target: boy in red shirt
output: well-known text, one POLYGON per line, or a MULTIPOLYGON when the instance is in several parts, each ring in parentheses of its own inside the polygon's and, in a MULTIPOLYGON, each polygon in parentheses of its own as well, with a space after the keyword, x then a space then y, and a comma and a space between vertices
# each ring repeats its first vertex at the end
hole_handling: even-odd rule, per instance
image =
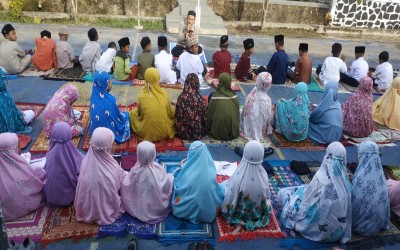
POLYGON ((33 55, 32 64, 38 69, 42 71, 46 71, 51 69, 53 68, 57 68, 56 49, 54 40, 52 39, 51 38, 51 34, 48 30, 44 30, 40 33, 41 37, 42 38, 36 38, 35 41, 35 54, 33 55))
POLYGON ((231 74, 230 66, 231 60, 231 55, 228 49, 229 44, 227 35, 225 35, 220 38, 220 46, 221 50, 214 53, 213 57, 212 58, 214 65, 214 73, 213 78, 218 78, 221 73, 226 73, 231 74))
POLYGON ((254 80, 256 78, 254 73, 250 65, 250 55, 254 53, 254 40, 250 38, 245 40, 244 39, 243 43, 245 51, 240 58, 235 69, 235 74, 236 78, 240 81, 254 80))

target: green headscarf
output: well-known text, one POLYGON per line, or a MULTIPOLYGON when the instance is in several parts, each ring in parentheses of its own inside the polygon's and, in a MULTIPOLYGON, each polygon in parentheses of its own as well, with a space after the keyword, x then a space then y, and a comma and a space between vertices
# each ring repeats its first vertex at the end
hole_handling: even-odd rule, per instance
POLYGON ((221 73, 219 77, 219 82, 217 90, 217 93, 227 97, 231 97, 235 95, 231 88, 231 80, 232 82, 231 76, 227 73, 221 73))

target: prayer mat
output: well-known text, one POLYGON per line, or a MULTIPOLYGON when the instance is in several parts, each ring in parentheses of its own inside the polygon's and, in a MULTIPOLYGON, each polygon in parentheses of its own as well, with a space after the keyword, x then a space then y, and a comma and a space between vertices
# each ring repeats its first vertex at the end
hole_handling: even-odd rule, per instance
POLYGON ((76 221, 75 216, 75 211, 73 207, 64 207, 62 208, 57 208, 52 211, 45 224, 43 228, 43 236, 41 242, 42 250, 49 244, 71 238, 74 241, 84 238, 94 237, 98 235, 99 227, 97 224, 90 224, 76 221))
MULTIPOLYGON (((338 85, 340 85, 345 89, 352 93, 354 93, 357 89, 359 87, 354 87, 342 82, 340 82, 340 84, 338 85)), ((383 95, 383 93, 376 91, 373 87, 372 92, 372 94, 375 95, 383 95)))
MULTIPOLYGON (((323 91, 324 89, 324 85, 321 81, 318 76, 313 74, 313 78, 316 83, 320 86, 323 91)), ((339 83, 338 85, 339 89, 338 88, 338 93, 351 93, 351 92, 339 83)), ((323 92, 322 90, 321 92, 323 92)))
POLYGON ((64 69, 56 69, 53 73, 49 75, 44 78, 46 80, 57 80, 62 81, 60 80, 67 81, 75 81, 84 82, 84 80, 82 78, 86 75, 86 71, 79 67, 74 67, 76 68, 64 69))
MULTIPOLYGON (((244 227, 232 225, 228 224, 227 220, 220 214, 216 217, 216 222, 218 229, 219 235, 218 242, 227 241, 235 241, 239 239, 246 240, 251 240, 268 237, 269 238, 280 238, 285 237, 285 235, 280 228, 277 220, 275 214, 273 207, 271 210, 269 222, 268 226, 263 228, 258 228, 252 231, 247 231, 244 227)), ((270 205, 271 207, 271 200, 270 205)))
POLYGON ((389 140, 394 141, 400 141, 400 130, 386 129, 379 129, 379 132, 384 136, 388 138, 389 140))
POLYGON ((21 110, 25 111, 28 110, 32 110, 35 114, 35 116, 31 123, 37 118, 44 109, 46 105, 47 104, 29 103, 15 102, 16 106, 21 110))
MULTIPOLYGON (((160 83, 160 86, 164 88, 179 89, 183 89, 183 85, 181 83, 177 82, 176 84, 166 84, 160 83)), ((140 80, 136 78, 135 78, 132 83, 133 86, 144 86, 146 82, 144 81, 146 80, 140 80)))
POLYGON ((172 212, 165 220, 157 225, 156 234, 157 232, 158 240, 161 244, 166 245, 178 244, 197 241, 201 241, 202 242, 207 241, 214 245, 215 243, 213 228, 211 224, 207 223, 202 223, 194 224, 188 221, 180 219, 172 215, 172 212))
POLYGON ((298 175, 293 172, 290 167, 290 160, 268 160, 268 162, 274 170, 275 175, 269 175, 270 186, 271 196, 271 202, 280 226, 286 237, 290 238, 299 237, 294 230, 284 228, 280 222, 280 216, 283 208, 278 199, 278 193, 281 188, 288 187, 298 186, 304 183, 303 182, 298 175))
POLYGON ((316 146, 320 146, 308 137, 304 140, 298 142, 292 141, 287 140, 285 136, 282 134, 280 134, 275 131, 273 131, 273 133, 268 135, 269 138, 273 144, 277 147, 284 147, 282 148, 292 147, 299 148, 303 147, 316 146))
POLYGON ((394 178, 395 176, 397 180, 400 180, 400 167, 396 166, 391 166, 390 169, 393 174, 394 178))
POLYGON ((53 68, 49 70, 45 71, 41 71, 36 68, 32 65, 19 74, 20 77, 45 77, 51 75, 56 69, 53 68))
POLYGON ((395 167, 391 167, 383 166, 383 171, 386 179, 399 180, 400 180, 398 176, 394 174, 393 169, 393 168, 397 168, 395 167))
MULTIPOLYGON (((45 153, 48 151, 49 145, 49 140, 46 136, 44 131, 42 130, 30 150, 30 152, 34 154, 45 153)), ((84 132, 89 122, 89 107, 85 106, 73 106, 73 109, 75 109, 81 112, 81 116, 79 120, 82 125, 84 132)), ((73 142, 76 148, 79 144, 82 138, 83 137, 76 137, 78 138, 73 138, 73 142)))
POLYGON ((379 131, 373 131, 368 137, 358 138, 351 137, 346 135, 344 135, 345 138, 356 143, 360 143, 366 141, 372 141, 378 144, 390 143, 391 141, 390 139, 385 136, 379 131))
POLYGON ((28 237, 34 241, 37 242, 41 241, 42 237, 42 232, 45 222, 47 218, 51 213, 52 209, 46 206, 39 208, 35 211, 27 215, 22 217, 5 223, 6 225, 7 233, 10 241, 21 242, 27 237, 28 237))
POLYGON ((373 122, 373 127, 375 131, 377 131, 381 129, 391 129, 389 128, 385 125, 378 123, 374 121, 373 122))
POLYGON ((121 216, 113 223, 109 225, 104 226, 100 226, 98 233, 98 238, 101 238, 109 236, 123 237, 129 234, 134 235, 141 239, 154 239, 156 236, 156 224, 148 224, 141 221, 133 217, 126 213, 121 216))
POLYGON ((314 75, 312 75, 311 79, 311 83, 307 84, 308 88, 308 91, 315 92, 323 92, 324 90, 322 86, 317 82, 314 75))

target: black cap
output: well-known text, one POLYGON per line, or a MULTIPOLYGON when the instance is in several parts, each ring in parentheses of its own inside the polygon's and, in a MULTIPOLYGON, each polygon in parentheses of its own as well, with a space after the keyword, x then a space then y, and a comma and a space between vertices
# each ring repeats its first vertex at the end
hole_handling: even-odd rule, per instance
POLYGON ((143 50, 147 47, 147 45, 151 43, 151 42, 150 38, 146 36, 147 37, 144 37, 142 38, 140 43, 143 50))
POLYGON ((306 43, 300 43, 299 46, 299 51, 308 51, 308 44, 306 43))
POLYGON ((158 39, 158 46, 161 47, 166 47, 168 43, 167 42, 167 38, 164 36, 159 36, 158 39))
POLYGON ((45 37, 46 35, 47 38, 51 38, 51 34, 48 30, 44 30, 41 32, 40 33, 41 38, 45 37))
POLYGON ((13 30, 15 30, 13 26, 11 24, 7 24, 3 26, 1 33, 2 33, 4 37, 10 32, 13 30))
POLYGON ((188 11, 188 15, 187 13, 188 17, 190 15, 196 17, 196 12, 192 10, 188 11))
POLYGON ((229 45, 228 38, 228 36, 227 35, 223 35, 222 37, 221 35, 220 42, 220 46, 225 46, 229 45))
POLYGON ((280 43, 278 42, 284 43, 284 35, 276 35, 274 38, 275 43, 280 43))
POLYGON ((128 45, 130 45, 130 41, 128 37, 124 37, 122 38, 121 38, 118 42, 120 48, 124 47, 128 45))
POLYGON ((245 40, 244 39, 243 44, 245 49, 250 49, 254 47, 254 40, 250 38, 249 38, 245 40))
POLYGON ((355 53, 365 53, 365 47, 363 46, 356 46, 355 49, 355 53))

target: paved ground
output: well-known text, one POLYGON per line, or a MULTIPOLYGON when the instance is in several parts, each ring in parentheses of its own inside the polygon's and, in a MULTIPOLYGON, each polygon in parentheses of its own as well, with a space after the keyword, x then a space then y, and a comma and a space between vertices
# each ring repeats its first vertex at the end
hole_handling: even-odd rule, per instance
MULTIPOLYGON (((367 59, 371 66, 376 66, 377 55, 384 50, 389 51, 394 68, 400 68, 400 49, 395 43, 371 42, 360 40, 352 40, 336 38, 314 39, 286 38, 286 49, 290 59, 294 61, 297 56, 298 42, 309 42, 310 54, 315 66, 323 62, 324 58, 330 54, 330 50, 332 42, 341 42, 348 57, 347 63, 350 64, 354 46, 361 45, 367 46, 367 59)), ((15 101, 28 102, 47 103, 53 94, 64 82, 46 81, 39 78, 28 77, 10 81, 7 87, 15 101)), ((105 50, 109 41, 115 41, 124 36, 128 36, 131 40, 131 53, 137 55, 141 51, 139 43, 142 36, 149 36, 153 42, 153 53, 157 52, 156 44, 158 36, 165 33, 148 32, 105 28, 98 28, 102 50, 105 50)), ((118 239, 109 237, 99 240, 94 239, 84 240, 74 243, 67 241, 51 244, 45 249, 86 249, 123 249, 130 237, 118 239)), ((47 29, 53 33, 53 37, 57 38, 58 25, 39 25, 15 24, 19 42, 24 49, 34 48, 34 37, 39 36, 40 30, 47 29)), ((218 243, 216 249, 280 249, 279 240, 271 239, 248 241, 239 241, 232 243, 218 243)), ((253 36, 256 44, 255 49, 256 53, 252 58, 252 63, 265 65, 274 51, 273 42, 273 37, 253 36)), ((294 149, 280 149, 282 155, 274 154, 268 159, 277 159, 314 160, 321 161, 325 151, 298 151, 294 149)), ((75 54, 79 54, 87 40, 87 30, 91 27, 70 27, 71 33, 69 41, 75 49, 75 54)), ((209 146, 212 155, 215 160, 237 161, 241 159, 226 145, 209 146)), ((386 165, 400 165, 399 150, 399 143, 394 147, 383 147, 382 163, 386 165)), ((218 49, 219 37, 211 36, 200 36, 200 42, 205 45, 206 58, 210 61, 213 53, 218 49)), ((138 249, 187 249, 187 244, 164 247, 156 241, 140 240, 138 249)), ((293 89, 277 86, 273 86, 269 92, 273 102, 276 103, 279 98, 290 98, 293 94, 293 89)), ((242 41, 250 36, 242 36, 236 35, 230 37, 230 50, 233 56, 242 53, 242 41)), ((348 162, 354 162, 356 158, 356 147, 347 147, 348 162)), ((317 104, 322 97, 322 93, 309 92, 310 101, 317 104)), ((38 118, 33 125, 34 131, 32 135, 33 139, 38 135, 42 123, 38 118)), ((339 94, 339 101, 343 103, 348 98, 349 94, 339 94)), ((187 152, 168 152, 167 155, 185 155, 187 152)), ((176 35, 167 34, 168 40, 176 41, 176 35)), ((251 92, 252 86, 244 86, 245 93, 251 92)), ((242 94, 238 93, 240 101, 243 104, 245 98, 242 94)), ((388 249, 397 249, 398 245, 384 247, 388 249)), ((204 90, 201 94, 206 95, 211 90, 204 90)), ((40 249, 39 244, 35 249, 40 249)))

